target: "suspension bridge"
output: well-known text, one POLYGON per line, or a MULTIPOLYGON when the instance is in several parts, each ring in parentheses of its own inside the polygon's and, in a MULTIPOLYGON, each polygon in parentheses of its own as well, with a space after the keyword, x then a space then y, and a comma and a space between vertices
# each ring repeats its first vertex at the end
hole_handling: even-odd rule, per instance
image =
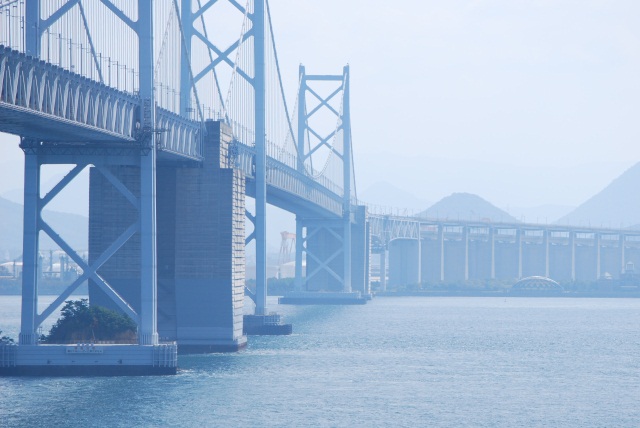
POLYGON ((256 243, 255 323, 266 325, 275 322, 267 307, 266 248, 267 202, 296 214, 296 299, 310 298, 310 292, 323 291, 334 298, 359 300, 369 294, 367 210, 357 200, 353 164, 348 65, 337 74, 310 74, 300 65, 295 104, 287 105, 269 5, 267 0, 249 0, 245 5, 235 0, 2 0, 0 8, 0 131, 18 136, 25 155, 22 312, 18 346, 3 346, 0 371, 25 374, 139 373, 176 373, 177 350, 196 352, 240 349, 246 342, 243 327, 245 244, 256 243), (85 281, 89 281, 90 302, 122 311, 138 324, 138 345, 39 345, 37 329, 85 281), (89 258, 86 262, 42 216, 42 209, 84 170, 89 167, 89 258), (45 310, 38 311, 38 243, 41 232, 49 236, 83 271, 45 310), (39 178, 44 165, 69 165, 69 173, 44 195, 39 178), (237 22, 231 37, 220 29, 230 22, 237 22), (255 199, 255 212, 246 209, 246 195, 255 199), (250 234, 245 233, 245 215, 253 226, 250 234), (306 257, 306 276, 302 277, 302 257, 306 257))
POLYGON ((295 291, 283 299, 290 302, 364 303, 370 294, 370 252, 380 259, 380 286, 397 285, 433 281, 516 278, 526 275, 556 276, 571 280, 618 276, 630 262, 640 264, 640 235, 633 231, 552 226, 421 219, 369 211, 357 198, 351 130, 349 65, 333 74, 312 74, 300 65, 294 103, 288 105, 268 0, 205 0, 0 0, 0 132, 19 136, 24 156, 24 215, 21 328, 17 345, 0 345, 0 374, 175 374, 178 352, 234 351, 246 345, 246 326, 265 332, 280 325, 279 315, 270 313, 267 306, 266 249, 267 203, 295 214, 295 291), (138 344, 87 344, 47 345, 39 343, 38 328, 87 280, 91 303, 119 310, 138 324, 138 344), (89 256, 86 261, 42 215, 43 209, 85 170, 89 169, 89 256), (38 308, 39 235, 48 235, 82 271, 48 307, 38 308), (245 245, 255 245, 256 269, 255 316, 243 317, 245 286, 245 245), (48 165, 68 165, 68 173, 47 192, 41 185, 41 170, 48 165))

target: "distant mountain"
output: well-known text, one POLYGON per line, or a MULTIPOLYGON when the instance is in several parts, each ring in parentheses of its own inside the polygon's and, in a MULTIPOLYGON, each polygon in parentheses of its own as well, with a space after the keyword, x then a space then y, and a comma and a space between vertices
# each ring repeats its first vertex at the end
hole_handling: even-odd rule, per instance
POLYGON ((640 162, 627 170, 601 191, 556 222, 560 224, 567 224, 581 226, 623 228, 640 224, 640 198, 638 194, 638 188, 640 184, 640 162))
MULTIPOLYGON (((53 199, 47 206, 49 210, 58 212, 75 214, 87 217, 88 213, 89 168, 86 168, 53 199)), ((12 183, 15 187, 0 193, 0 197, 15 203, 22 204, 23 200, 23 192, 22 174, 18 174, 13 177, 12 183)), ((41 189, 45 192, 54 187, 67 173, 66 169, 58 168, 52 171, 45 169, 42 178, 41 189)))
POLYGON ((468 193, 454 193, 444 198, 425 211, 418 214, 421 217, 457 220, 485 221, 515 223, 519 221, 506 212, 498 208, 487 201, 476 195, 468 193))
MULTIPOLYGON (((17 258, 22 254, 23 206, 0 197, 0 258, 17 258)), ((71 246, 78 251, 86 251, 88 240, 88 219, 82 216, 45 210, 42 215, 43 219, 71 246)), ((40 239, 40 250, 45 251, 58 248, 49 237, 41 232, 40 239)))
POLYGON ((432 203, 422 199, 411 193, 399 188, 388 182, 377 182, 361 192, 358 197, 367 204, 386 208, 396 210, 422 211, 432 203))

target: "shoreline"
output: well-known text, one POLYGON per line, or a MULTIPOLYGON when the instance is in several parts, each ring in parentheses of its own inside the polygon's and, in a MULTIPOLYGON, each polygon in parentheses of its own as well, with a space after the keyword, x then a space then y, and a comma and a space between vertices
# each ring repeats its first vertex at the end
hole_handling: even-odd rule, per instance
POLYGON ((397 291, 375 292, 373 293, 375 297, 538 297, 583 298, 640 298, 640 290, 613 292, 563 292, 559 293, 539 292, 512 292, 508 290, 504 291, 472 291, 462 290, 460 291, 397 291))

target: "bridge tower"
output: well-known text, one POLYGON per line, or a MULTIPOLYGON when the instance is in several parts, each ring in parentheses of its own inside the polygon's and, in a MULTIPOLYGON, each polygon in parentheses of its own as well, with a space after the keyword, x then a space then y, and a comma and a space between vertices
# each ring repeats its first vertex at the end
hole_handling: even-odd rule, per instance
POLYGON ((369 278, 369 250, 370 244, 366 208, 358 205, 352 197, 353 164, 351 140, 350 96, 350 79, 349 66, 345 66, 341 75, 307 75, 305 67, 301 65, 299 71, 299 85, 297 112, 297 133, 298 173, 310 175, 318 174, 313 165, 313 154, 324 148, 341 163, 342 187, 342 216, 333 219, 306 212, 298 212, 296 216, 296 261, 295 284, 297 292, 286 297, 282 302, 303 302, 307 299, 333 299, 347 303, 351 300, 358 300, 370 295, 369 278), (332 131, 324 133, 312 119, 323 114, 330 115, 337 120, 337 125, 332 131), (318 90, 317 85, 334 85, 327 95, 318 90), (306 277, 302 275, 303 258, 306 258, 306 277), (314 297, 306 292, 325 292, 314 297), (338 107, 331 101, 342 97, 338 107), (308 99, 315 101, 316 105, 312 107, 308 99))
MULTIPOLYGON (((205 120, 200 131, 200 158, 174 161, 164 159, 158 163, 157 194, 158 252, 158 329, 160 337, 166 341, 176 341, 180 353, 235 351, 246 345, 246 337, 243 333, 244 247, 244 175, 236 167, 231 153, 234 139, 230 126, 223 120, 205 120)), ((171 25, 178 30, 179 63, 175 72, 180 90, 176 121, 192 122, 193 116, 202 121, 203 115, 196 84, 207 74, 215 60, 205 64, 203 70, 197 68, 192 56, 194 38, 210 44, 202 15, 212 4, 198 5, 192 0, 171 3, 167 27, 171 25)), ((126 210, 122 204, 102 197, 105 193, 104 183, 96 176, 92 184, 95 204, 105 216, 95 223, 108 223, 120 218, 126 210)), ((118 289, 126 293, 130 280, 114 267, 107 273, 118 280, 118 289)), ((158 126, 157 134, 162 135, 171 132, 171 127, 158 126)), ((99 291, 94 289, 94 300, 107 304, 99 291)), ((130 256, 127 252, 120 252, 120 263, 126 263, 130 256)), ((126 176, 130 173, 124 168, 117 172, 126 176)), ((132 179, 128 184, 135 188, 138 184, 132 179)))
MULTIPOLYGON (((89 33, 81 2, 69 2, 54 10, 47 4, 49 15, 43 18, 43 1, 31 0, 26 2, 25 22, 25 58, 15 60, 16 64, 11 66, 13 83, 24 90, 23 95, 7 99, 15 105, 30 108, 37 107, 40 111, 25 128, 16 122, 25 156, 22 311, 19 344, 13 352, 12 363, 7 368, 6 361, 0 361, 0 372, 7 371, 16 374, 153 374, 176 373, 176 344, 159 345, 156 314, 157 294, 156 259, 156 143, 154 102, 153 19, 153 1, 137 0, 137 20, 133 22, 112 5, 106 6, 127 25, 137 39, 139 75, 138 85, 139 103, 133 97, 41 61, 43 35, 74 8, 84 20, 84 29, 89 33), (88 263, 42 218, 42 209, 83 170, 90 165, 135 209, 129 223, 101 248, 100 254, 93 254, 88 263), (138 327, 138 346, 125 345, 89 346, 42 345, 38 343, 37 328, 86 280, 90 280, 112 304, 135 321, 138 327), (38 253, 40 232, 44 232, 82 268, 83 274, 66 288, 50 306, 38 314, 38 253), (122 293, 98 272, 120 249, 134 241, 139 265, 135 295, 122 293), (68 174, 45 195, 41 196, 41 167, 47 164, 75 165, 68 174), (125 164, 135 168, 139 185, 135 194, 111 170, 125 164), (58 91, 75 91, 75 98, 67 92, 59 99, 58 91), (51 116, 62 116, 67 122, 54 121, 51 116), (29 69, 29 80, 25 79, 21 69, 29 69), (54 108, 60 99, 64 100, 63 108, 54 108), (44 87, 48 85, 52 92, 48 97, 44 87)), ((91 42, 92 59, 97 59, 91 42)), ((11 64, 7 56, 2 64, 11 64)))
POLYGON ((254 11, 251 19, 254 33, 254 68, 255 72, 253 81, 254 95, 254 125, 256 154, 255 167, 255 215, 254 226, 256 250, 256 301, 255 316, 267 316, 267 274, 266 270, 267 262, 266 229, 267 220, 266 215, 267 198, 266 187, 266 105, 265 40, 265 0, 254 0, 254 11))

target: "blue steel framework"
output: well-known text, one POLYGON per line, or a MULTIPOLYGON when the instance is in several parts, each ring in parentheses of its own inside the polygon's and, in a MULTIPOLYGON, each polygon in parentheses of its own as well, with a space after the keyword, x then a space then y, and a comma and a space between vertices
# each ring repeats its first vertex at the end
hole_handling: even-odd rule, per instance
MULTIPOLYGON (((267 72, 268 62, 272 60, 278 66, 267 1, 261 0, 250 2, 244 7, 234 0, 226 0, 232 7, 245 16, 245 23, 239 39, 225 47, 218 46, 209 40, 203 16, 221 1, 198 2, 193 10, 189 9, 191 1, 183 0, 182 7, 181 27, 185 38, 181 76, 181 113, 187 117, 192 110, 192 99, 188 94, 189 85, 199 83, 209 72, 214 74, 216 94, 222 104, 220 116, 233 127, 236 140, 237 165, 246 175, 251 185, 247 187, 247 193, 255 198, 255 214, 247 213, 247 217, 254 227, 246 242, 256 241, 256 315, 267 314, 266 300, 267 292, 266 263, 266 206, 267 202, 298 214, 311 212, 320 217, 342 219, 343 249, 350 248, 350 243, 351 201, 352 158, 350 138, 349 95, 349 74, 347 66, 341 76, 306 76, 301 68, 298 108, 298 131, 296 136, 287 113, 287 138, 294 141, 295 154, 289 154, 276 143, 265 138, 271 131, 267 126, 267 101, 265 97, 268 91, 267 72), (231 115, 230 100, 222 101, 216 68, 222 65, 232 66, 236 88, 243 82, 251 88, 253 111, 247 115, 249 130, 239 125, 231 115), (313 170, 311 157, 320 147, 330 147, 332 156, 342 163, 342 183, 336 185, 321 172, 313 170), (330 135, 322 137, 309 125, 308 119, 324 108, 334 111, 339 126, 330 135), (190 68, 193 38, 205 45, 209 61, 200 71, 190 68), (339 87, 326 99, 322 99, 307 82, 332 81, 339 83, 339 87), (321 102, 313 111, 306 113, 304 99, 308 92, 321 102), (305 133, 311 133, 321 140, 314 148, 305 146, 305 133), (343 137, 342 152, 328 143, 339 132, 343 137), (341 112, 336 111, 328 102, 337 95, 342 95, 341 112), (249 62, 237 59, 245 52, 250 52, 249 62), (310 209, 308 203, 291 201, 292 196, 316 206, 310 209), (235 63, 229 58, 233 54, 237 55, 235 63)), ((349 267, 343 280, 345 291, 350 288, 349 267)), ((345 266, 350 266, 350 251, 343 250, 345 266)), ((281 80, 277 84, 276 96, 283 92, 281 80)), ((298 258, 302 257, 301 242, 297 249, 298 258)), ((278 69, 277 80, 281 79, 278 69)))
MULTIPOLYGON (((307 153, 303 142, 294 155, 266 139, 266 46, 276 55, 267 1, 249 2, 246 9, 233 0, 228 0, 251 24, 231 46, 221 51, 208 40, 202 14, 218 1, 197 2, 198 8, 192 9, 193 1, 182 0, 182 8, 173 0, 171 13, 178 15, 183 60, 180 72, 180 115, 158 106, 154 98, 154 85, 159 84, 154 68, 154 3, 149 0, 138 0, 136 17, 129 16, 110 0, 98 0, 119 23, 128 28, 137 39, 138 88, 133 84, 134 92, 118 90, 120 84, 110 88, 113 62, 109 59, 108 83, 102 66, 105 58, 95 49, 82 0, 70 0, 57 6, 47 5, 49 14, 44 20, 41 10, 43 3, 37 0, 26 0, 23 54, 0 46, 0 130, 21 136, 25 159, 24 272, 21 344, 36 344, 36 328, 85 280, 90 278, 139 324, 140 344, 156 344, 156 297, 157 293, 155 195, 157 159, 201 161, 203 124, 189 119, 194 100, 202 121, 202 107, 199 103, 195 84, 207 73, 214 72, 217 65, 223 63, 233 66, 235 77, 245 79, 253 89, 253 141, 236 138, 237 163, 254 185, 252 192, 256 199, 255 231, 259 277, 257 314, 266 314, 266 249, 265 240, 267 187, 270 201, 287 210, 320 218, 339 219, 344 230, 343 247, 345 266, 350 265, 350 224, 353 220, 350 193, 352 170, 348 66, 341 76, 304 76, 299 93, 302 98, 308 93, 317 96, 307 83, 318 79, 340 82, 340 87, 327 99, 321 100, 320 107, 330 107, 327 100, 342 91, 342 109, 335 112, 344 141, 342 153, 327 144, 331 136, 322 139, 318 146, 327 146, 343 163, 343 188, 305 164, 318 147, 310 147, 307 153), (138 211, 138 217, 90 267, 40 216, 43 208, 88 165, 94 165, 107 179, 138 211), (37 314, 37 263, 39 231, 45 231, 84 270, 84 274, 41 314, 37 314), (61 68, 64 56, 60 53, 58 66, 40 60, 44 38, 52 27, 78 9, 90 48, 86 49, 96 69, 96 76, 74 74, 71 51, 65 69, 61 68), (138 313, 96 272, 135 232, 141 235, 141 306, 138 313), (40 198, 40 166, 46 164, 72 164, 76 167, 48 194, 40 198), (138 199, 109 170, 110 165, 132 165, 140 168, 141 195, 138 199), (205 43, 211 61, 203 70, 194 73, 190 59, 193 36, 205 43), (252 62, 246 69, 229 57, 253 39, 252 62), (193 26, 199 19, 202 23, 202 31, 193 26), (265 37, 268 18, 270 40, 265 37)), ((300 132, 316 132, 308 126, 308 120, 316 111, 306 112, 303 105, 299 125, 300 132)), ((350 288, 350 269, 345 269, 344 290, 350 288)), ((293 129, 289 121, 287 133, 295 140, 293 129)), ((224 110, 225 121, 237 126, 224 110)), ((283 94, 282 84, 278 70, 279 90, 283 94)))
MULTIPOLYGON (((203 22, 203 14, 218 1, 197 2, 197 9, 192 10, 192 0, 182 0, 182 8, 181 26, 184 38, 181 73, 181 114, 189 116, 192 109, 190 88, 203 78, 209 72, 215 73, 216 68, 221 62, 233 66, 235 72, 253 88, 254 94, 253 134, 255 135, 253 159, 255 166, 255 216, 249 217, 254 226, 253 236, 256 243, 256 315, 267 315, 266 302, 267 291, 266 274, 266 218, 267 190, 266 177, 265 102, 265 0, 257 0, 253 2, 253 9, 250 14, 248 3, 247 9, 234 0, 228 1, 250 21, 252 27, 242 32, 241 38, 225 49, 220 49, 207 38, 206 25, 202 24, 202 31, 196 28, 196 23, 203 22), (201 71, 194 75, 191 68, 192 37, 196 37, 206 45, 210 61, 201 71), (234 51, 238 51, 243 43, 253 38, 253 73, 249 70, 244 70, 240 64, 233 64, 229 57, 234 51)), ((229 116, 224 112, 225 119, 229 122, 229 116)), ((216 81, 218 76, 214 74, 216 81)))
POLYGON ((352 158, 349 77, 349 67, 345 66, 341 75, 308 75, 304 66, 301 65, 299 71, 299 86, 297 115, 298 121, 297 149, 298 155, 298 172, 303 175, 309 174, 307 161, 311 159, 314 153, 322 148, 328 149, 331 156, 335 156, 342 162, 343 172, 341 211, 339 218, 341 234, 335 232, 334 224, 327 224, 316 229, 313 234, 323 230, 335 235, 342 243, 341 248, 324 260, 318 259, 308 247, 307 242, 311 235, 305 230, 303 216, 298 215, 296 221, 296 241, 295 284, 297 290, 305 290, 304 281, 308 281, 321 271, 326 271, 342 283, 342 292, 352 292, 351 281, 351 225, 354 221, 351 196, 352 158), (311 124, 310 119, 324 111, 336 116, 338 126, 329 133, 323 134, 311 124), (316 259, 319 265, 318 269, 307 273, 305 280, 302 275, 303 255, 316 259), (337 84, 328 95, 323 96, 313 87, 316 82, 332 82, 337 84), (343 259, 343 274, 335 272, 329 265, 329 261, 339 256, 341 252, 343 259), (309 94, 318 104, 308 112, 306 100, 309 94), (331 100, 341 95, 340 109, 338 110, 330 104, 331 100), (335 140, 341 136, 341 151, 336 148, 335 140), (315 144, 311 147, 309 135, 315 136, 315 144))
MULTIPOLYGON (((51 81, 47 80, 48 70, 38 70, 32 63, 26 80, 19 61, 13 68, 11 91, 6 91, 9 85, 3 87, 3 110, 31 108, 26 115, 39 111, 44 117, 56 115, 60 126, 74 125, 94 133, 84 136, 86 144, 81 148, 47 141, 44 135, 28 136, 29 132, 23 132, 21 146, 25 153, 23 288, 20 345, 37 345, 37 328, 85 279, 90 278, 126 313, 138 324, 139 345, 158 345, 156 314, 156 240, 155 204, 156 144, 153 75, 153 3, 148 0, 138 0, 138 21, 126 21, 138 38, 139 46, 139 108, 136 126, 140 131, 134 140, 130 114, 132 101, 114 91, 96 91, 92 98, 92 84, 83 79, 68 78, 60 83, 59 74, 51 81), (44 206, 90 163, 94 164, 138 210, 139 218, 90 266, 42 219, 41 212, 44 206), (84 271, 82 276, 72 284, 41 314, 37 313, 37 284, 38 236, 40 231, 47 233, 84 271), (141 305, 138 314, 96 271, 110 257, 137 231, 141 237, 141 305), (140 167, 141 190, 139 199, 134 197, 105 167, 115 160, 119 164, 132 162, 140 167), (42 199, 40 196, 40 166, 47 163, 75 163, 76 167, 42 199), (113 129, 108 129, 109 112, 118 111, 118 106, 122 112, 119 116, 123 119, 115 139, 113 129), (90 146, 97 129, 108 138, 98 138, 104 143, 99 151, 90 146), (32 94, 40 96, 38 105, 33 104, 31 94, 35 75, 40 84, 32 94), (49 111, 42 110, 48 92, 49 111), (117 100, 110 104, 109 99, 113 95, 124 101, 117 100), (55 103, 62 100, 62 107, 56 110, 55 103), (75 103, 67 99, 75 93, 75 103), (23 95, 21 101, 17 95, 18 91, 23 95), (101 97, 108 99, 101 104, 101 97), (122 145, 123 141, 133 144, 122 145)), ((68 2, 46 20, 41 20, 40 1, 26 1, 26 19, 25 48, 27 55, 40 59, 40 42, 44 31, 78 2, 68 2)), ((2 65, 9 63, 8 54, 2 58, 2 65)))

